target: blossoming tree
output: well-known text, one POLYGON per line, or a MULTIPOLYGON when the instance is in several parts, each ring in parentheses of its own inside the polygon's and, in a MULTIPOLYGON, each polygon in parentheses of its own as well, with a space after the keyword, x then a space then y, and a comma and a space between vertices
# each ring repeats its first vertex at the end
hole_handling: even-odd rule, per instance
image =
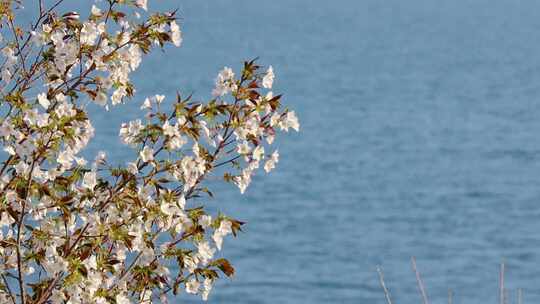
POLYGON ((146 0, 109 0, 96 2, 88 13, 62 12, 63 0, 43 1, 2 0, 0 4, 1 48, 2 59, 1 72, 0 136, 4 152, 0 168, 0 303, 118 303, 163 303, 183 290, 207 298, 214 282, 222 275, 231 276, 235 271, 226 259, 213 257, 217 250, 221 250, 224 237, 238 232, 244 223, 222 214, 209 214, 194 198, 212 195, 205 182, 209 176, 234 184, 244 193, 250 182, 252 174, 261 166, 268 173, 276 166, 279 154, 270 147, 278 130, 300 129, 294 112, 280 109, 281 96, 271 94, 274 77, 272 68, 262 68, 253 61, 244 63, 240 73, 226 67, 218 75, 210 101, 202 102, 177 94, 171 101, 159 94, 142 100, 142 118, 122 124, 119 131, 122 142, 134 148, 133 159, 124 166, 113 166, 102 152, 89 162, 80 153, 94 136, 94 129, 87 113, 87 104, 94 103, 106 109, 133 99, 136 89, 128 76, 139 67, 143 57, 154 48, 170 44, 181 46, 182 36, 175 12, 148 13, 146 0), (29 27, 16 22, 24 5, 37 7, 38 14, 29 27))

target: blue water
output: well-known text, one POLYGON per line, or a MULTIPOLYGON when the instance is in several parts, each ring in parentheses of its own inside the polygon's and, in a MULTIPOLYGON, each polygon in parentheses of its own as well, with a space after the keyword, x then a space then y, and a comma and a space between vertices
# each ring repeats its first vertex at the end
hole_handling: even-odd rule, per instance
MULTIPOLYGON (((150 8, 179 7, 183 18, 184 47, 152 54, 134 76, 140 98, 160 92, 172 97, 177 89, 204 99, 209 97, 215 75, 225 65, 239 68, 241 60, 261 57, 260 63, 273 64, 277 75, 276 90, 285 93, 285 102, 298 112, 303 132, 282 137, 278 144, 282 157, 277 170, 268 176, 258 176, 245 196, 229 185, 215 187, 217 198, 206 203, 248 222, 245 232, 235 240, 226 239, 224 252, 238 269, 234 279, 221 281, 209 299, 211 303, 385 303, 375 269, 380 264, 396 304, 421 303, 409 259, 416 255, 431 303, 444 303, 449 287, 455 292, 455 303, 496 303, 499 262, 506 262, 509 296, 514 300, 517 288, 524 288, 524 303, 540 302, 540 17, 540 2, 533 0, 384 0, 276 0, 268 1, 226 0, 150 1, 150 8)), ((140 100, 107 113, 94 113, 98 134, 91 150, 106 149, 115 161, 130 157, 127 149, 119 148, 118 129, 121 122, 138 116, 140 100)), ((182 296, 177 303, 199 303, 198 298, 182 296)))

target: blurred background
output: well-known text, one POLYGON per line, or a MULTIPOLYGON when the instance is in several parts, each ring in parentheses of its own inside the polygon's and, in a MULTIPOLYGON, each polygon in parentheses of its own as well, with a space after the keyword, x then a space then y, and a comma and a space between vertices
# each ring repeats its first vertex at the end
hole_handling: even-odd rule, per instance
MULTIPOLYGON (((245 195, 227 184, 213 187, 216 198, 205 203, 247 222, 245 230, 236 240, 226 239, 223 252, 238 269, 234 279, 221 281, 210 296, 211 303, 385 303, 375 267, 381 265, 395 304, 421 303, 409 257, 415 255, 432 303, 444 303, 449 288, 454 291, 454 303, 484 303, 497 301, 499 263, 506 262, 509 297, 515 301, 517 288, 523 288, 524 303, 540 302, 540 44, 540 2, 532 0, 338 0, 330 1, 296 0, 251 1, 245 0, 166 0, 149 2, 150 11, 179 8, 184 36, 183 48, 154 52, 134 75, 139 96, 131 103, 106 112, 95 110, 97 134, 89 154, 104 149, 114 161, 123 162, 134 154, 120 145, 118 130, 121 122, 143 115, 138 109, 145 96, 163 93, 172 98, 177 90, 201 100, 208 99, 218 71, 226 65, 238 70, 243 60, 260 57, 260 64, 272 64, 276 74, 275 91, 285 93, 284 102, 298 113, 302 132, 282 136, 277 144, 282 157, 277 169, 268 176, 257 176, 245 195)), ((175 303, 200 303, 199 297, 183 296, 175 303)))

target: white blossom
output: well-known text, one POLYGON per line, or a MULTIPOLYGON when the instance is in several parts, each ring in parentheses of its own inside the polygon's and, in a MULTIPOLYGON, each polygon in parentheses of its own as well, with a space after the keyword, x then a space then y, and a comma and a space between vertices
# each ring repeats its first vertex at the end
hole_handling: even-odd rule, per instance
POLYGON ((127 125, 126 123, 122 124, 120 131, 120 138, 121 136, 123 142, 127 144, 131 144, 135 142, 136 138, 144 128, 140 119, 136 119, 138 120, 130 121, 127 125))
POLYGON ((70 168, 74 160, 75 160, 74 157, 73 151, 71 149, 67 149, 63 151, 58 155, 57 162, 63 166, 66 169, 70 168))
POLYGON ((216 97, 221 97, 228 93, 236 90, 237 86, 234 80, 234 73, 231 68, 225 67, 218 75, 215 81, 215 87, 212 94, 216 97))
POLYGON ((200 218, 199 222, 203 228, 207 228, 211 225, 212 219, 213 218, 209 215, 204 215, 200 218))
POLYGON ((151 109, 152 107, 151 102, 149 98, 146 98, 143 103, 141 107, 139 108, 144 109, 151 109))
POLYGON ((21 161, 16 165, 15 164, 14 168, 16 172, 19 176, 27 176, 30 170, 30 166, 23 161, 21 161))
POLYGON ((165 135, 170 137, 179 136, 179 133, 177 128, 175 127, 177 126, 171 125, 170 126, 169 121, 167 121, 162 125, 163 132, 165 135))
POLYGON ((243 143, 239 143, 237 147, 237 151, 238 153, 243 155, 247 154, 252 150, 247 142, 241 142, 243 143))
POLYGON ((67 117, 69 118, 75 115, 76 114, 76 110, 73 107, 73 105, 67 102, 64 101, 60 103, 55 110, 56 115, 60 118, 67 117))
POLYGON ((131 304, 131 302, 129 298, 125 295, 123 294, 119 294, 115 296, 116 304, 131 304))
POLYGON ((270 66, 267 71, 262 81, 263 87, 268 89, 272 89, 273 84, 274 80, 274 75, 272 66, 270 66))
POLYGON ((86 22, 88 23, 84 23, 80 33, 80 40, 81 44, 90 45, 94 45, 95 42, 99 35, 105 31, 104 28, 105 24, 103 23, 97 25, 93 22, 86 22))
POLYGON ((214 249, 210 246, 208 242, 204 241, 203 242, 199 242, 197 245, 198 251, 198 255, 201 259, 201 262, 205 265, 212 259, 215 252, 215 249, 214 249))
POLYGON ((191 294, 195 294, 198 293, 200 285, 200 283, 194 279, 190 279, 186 284, 186 292, 191 294))
POLYGON ((93 190, 96 185, 97 185, 96 172, 92 172, 92 171, 84 174, 84 175, 82 183, 82 187, 91 190, 93 190))
POLYGON ((97 16, 101 16, 102 14, 102 13, 101 9, 96 6, 97 5, 92 5, 91 12, 91 14, 97 16))
POLYGON ((169 149, 174 150, 181 148, 181 147, 187 143, 187 139, 183 136, 175 136, 171 138, 170 138, 167 145, 169 149))
POLYGON ((107 103, 108 98, 106 93, 103 91, 98 91, 94 100, 95 103, 101 106, 105 106, 107 103))
POLYGON ((47 98, 47 97, 46 93, 41 93, 37 96, 39 104, 45 109, 48 109, 50 105, 50 101, 47 98))
POLYGON ((279 153, 277 150, 273 152, 270 158, 270 159, 267 160, 264 166, 264 170, 268 173, 276 167, 274 166, 278 163, 279 159, 279 153))
POLYGON ((227 235, 228 234, 232 233, 232 223, 228 220, 222 220, 218 229, 215 230, 213 235, 212 237, 219 251, 222 247, 223 237, 227 235))
POLYGON ((147 146, 146 145, 140 153, 140 156, 143 162, 149 162, 154 160, 154 150, 151 148, 147 146))
POLYGON ((175 21, 172 21, 170 25, 171 33, 171 38, 173 43, 176 47, 180 47, 182 42, 182 34, 178 25, 175 21))
POLYGON ((264 147, 262 146, 257 146, 253 151, 253 159, 255 159, 257 161, 263 160, 262 159, 264 155, 264 147))
POLYGON ((165 96, 163 95, 158 95, 160 94, 156 95, 154 96, 156 97, 154 97, 157 104, 161 104, 165 98, 165 96))
POLYGON ((300 127, 298 119, 296 116, 294 111, 290 111, 289 113, 288 111, 284 118, 282 118, 279 124, 280 128, 283 130, 288 131, 289 128, 291 128, 298 132, 300 127))

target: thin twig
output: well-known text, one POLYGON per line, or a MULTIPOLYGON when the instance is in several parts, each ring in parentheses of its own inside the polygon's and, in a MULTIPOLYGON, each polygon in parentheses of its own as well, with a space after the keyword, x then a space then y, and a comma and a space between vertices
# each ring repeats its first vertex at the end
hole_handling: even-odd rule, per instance
POLYGON ((384 292, 387 303, 388 304, 392 304, 391 297, 390 299, 390 294, 388 290, 384 281, 384 277, 381 269, 378 265, 377 270, 379 276, 379 280, 382 288, 384 292))
POLYGON ((414 273, 415 272, 418 285, 423 300, 423 304, 429 304, 429 303, 425 290, 424 285, 421 278, 419 271, 417 269, 416 261, 415 257, 412 257, 411 260, 414 273))
POLYGON ((6 290, 7 288, 8 294, 9 296, 12 301, 13 304, 16 304, 16 301, 12 291, 6 278, 4 274, 0 274, 5 284, 6 290))
POLYGON ((499 292, 500 304, 505 304, 505 295, 504 291, 505 289, 504 285, 505 269, 505 264, 501 262, 500 269, 499 288, 499 292))
POLYGON ((453 302, 453 293, 452 289, 448 289, 448 304, 452 304, 453 302))
POLYGON ((522 294, 522 289, 520 288, 519 287, 518 292, 517 304, 522 304, 523 299, 522 294))

